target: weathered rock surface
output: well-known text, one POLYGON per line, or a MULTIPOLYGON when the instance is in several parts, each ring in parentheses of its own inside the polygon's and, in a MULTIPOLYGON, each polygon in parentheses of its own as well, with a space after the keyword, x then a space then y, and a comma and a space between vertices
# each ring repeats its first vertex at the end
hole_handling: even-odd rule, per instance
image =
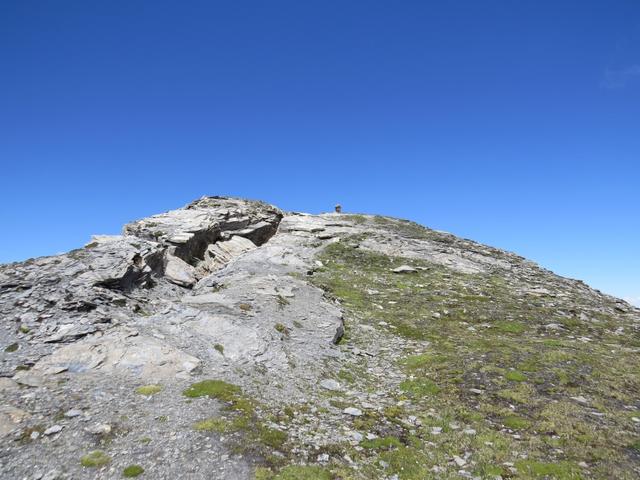
MULTIPOLYGON (((85 247, 65 254, 0 266, 0 478, 121 478, 124 467, 141 464, 146 478, 253 479, 257 466, 262 479, 303 471, 307 478, 426 478, 433 473, 481 477, 491 469, 481 459, 505 431, 497 420, 521 409, 526 395, 536 400, 533 411, 554 400, 589 409, 587 428, 606 428, 611 420, 626 439, 638 432, 638 412, 637 381, 632 377, 638 364, 629 364, 623 385, 612 386, 618 407, 598 397, 601 392, 578 386, 559 391, 556 377, 542 377, 529 386, 521 352, 512 349, 507 364, 492 365, 492 352, 472 350, 471 345, 502 345, 505 339, 485 338, 493 332, 511 336, 526 325, 534 342, 559 342, 572 352, 600 339, 619 355, 638 353, 638 345, 627 340, 638 335, 639 310, 578 282, 553 275, 518 256, 393 219, 358 215, 285 213, 261 202, 206 196, 188 206, 127 224, 120 236, 95 236, 85 247), (464 363, 455 368, 458 383, 447 384, 444 366, 419 378, 426 365, 437 364, 455 344, 464 363), (462 404, 424 403, 427 397, 449 389, 462 404), (95 450, 104 451, 105 464, 89 465, 81 457, 95 450), (441 353, 429 329, 435 323, 449 343, 441 353), (460 434, 460 452, 443 457, 436 442, 448 440, 447 453, 455 442, 460 434), (491 377, 498 371, 522 390, 509 390, 505 381, 491 377), (490 413, 477 402, 503 402, 490 413), (454 419, 464 408, 474 411, 454 419), (607 404, 604 414, 594 409, 607 404)), ((526 475, 522 461, 531 453, 541 462, 578 465, 584 478, 601 478, 595 460, 570 453, 527 451, 509 442, 509 452, 495 453, 513 466, 499 466, 502 476, 526 475)), ((600 460, 602 471, 613 468, 619 478, 633 478, 639 465, 632 446, 616 460, 600 460)), ((568 352, 547 355, 568 365, 568 352)), ((511 442, 528 434, 507 432, 511 442)))

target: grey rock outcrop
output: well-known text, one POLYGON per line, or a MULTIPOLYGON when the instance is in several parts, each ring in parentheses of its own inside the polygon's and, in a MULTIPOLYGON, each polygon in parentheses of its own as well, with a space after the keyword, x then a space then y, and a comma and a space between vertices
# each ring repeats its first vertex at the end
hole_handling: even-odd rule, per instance
MULTIPOLYGON (((419 316, 396 299, 408 288, 420 288, 419 308, 439 300, 438 309, 420 310, 419 321, 450 322, 469 334, 490 329, 490 317, 472 318, 459 299, 489 304, 488 286, 510 284, 515 307, 526 302, 561 311, 559 317, 590 324, 619 314, 626 322, 614 331, 637 332, 639 314, 633 307, 594 291, 582 283, 552 275, 518 256, 440 232, 416 233, 414 224, 381 217, 335 213, 316 215, 285 212, 262 202, 220 197, 203 197, 188 206, 126 224, 121 235, 95 236, 85 247, 60 255, 0 266, 0 442, 0 478, 121 478, 123 467, 140 462, 149 478, 252 479, 256 465, 268 465, 274 472, 287 462, 353 469, 354 478, 405 478, 389 469, 392 462, 372 460, 358 444, 397 448, 422 431, 445 436, 436 411, 419 411, 405 388, 433 393, 437 388, 419 383, 405 371, 407 354, 417 355, 420 362, 440 358, 420 355, 429 350, 432 338, 402 336, 400 330, 419 316), (98 468, 81 464, 80 456, 96 450, 105 450, 98 468), (330 272, 349 272, 351 284, 332 276, 325 284, 310 280, 330 272), (342 258, 318 258, 323 252, 339 246, 344 257, 364 261, 350 264, 342 258), (186 398, 182 393, 192 385, 209 385, 213 390, 186 398), (561 302, 572 295, 580 298, 581 311, 574 310, 561 302), (336 445, 357 448, 334 455, 336 445), (347 312, 349 341, 342 342, 347 312), (454 287, 464 289, 463 297, 451 297, 454 287), (232 443, 249 436, 243 449, 232 443), (374 272, 368 261, 384 265, 374 272), (371 285, 388 274, 392 280, 371 285), (477 288, 474 278, 489 280, 477 288), (450 308, 462 315, 454 322, 450 308)), ((480 381, 486 373, 473 372, 475 383, 461 386, 476 399, 519 397, 511 392, 496 394, 480 381)), ((555 319, 539 325, 540 336, 571 333, 555 319)), ((472 457, 452 456, 449 464, 460 469, 474 463, 472 457)), ((481 437, 480 425, 455 426, 463 435, 481 437)), ((584 343, 592 340, 585 336, 569 340, 584 343)), ((501 328, 516 328, 505 320, 501 328)), ((490 313, 505 313, 496 306, 490 313)))

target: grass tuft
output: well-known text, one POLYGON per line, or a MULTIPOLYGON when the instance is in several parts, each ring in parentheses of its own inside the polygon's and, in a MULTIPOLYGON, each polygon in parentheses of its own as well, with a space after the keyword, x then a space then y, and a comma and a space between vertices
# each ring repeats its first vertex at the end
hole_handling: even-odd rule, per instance
POLYGON ((156 394, 163 390, 161 385, 154 384, 149 385, 141 386, 135 390, 137 394, 145 395, 146 396, 151 396, 156 394))

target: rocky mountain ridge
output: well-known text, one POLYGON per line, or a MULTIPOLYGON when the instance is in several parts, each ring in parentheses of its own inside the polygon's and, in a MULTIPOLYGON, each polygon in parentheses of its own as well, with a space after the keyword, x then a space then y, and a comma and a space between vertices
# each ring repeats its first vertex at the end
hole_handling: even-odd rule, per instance
POLYGON ((0 266, 0 437, 0 477, 5 478, 203 478, 247 479, 602 478, 635 478, 640 474, 640 311, 621 300, 603 294, 578 281, 559 277, 516 255, 401 220, 369 215, 331 214, 314 215, 286 212, 261 202, 221 197, 204 197, 183 208, 129 223, 120 236, 96 236, 83 248, 64 254, 0 266))

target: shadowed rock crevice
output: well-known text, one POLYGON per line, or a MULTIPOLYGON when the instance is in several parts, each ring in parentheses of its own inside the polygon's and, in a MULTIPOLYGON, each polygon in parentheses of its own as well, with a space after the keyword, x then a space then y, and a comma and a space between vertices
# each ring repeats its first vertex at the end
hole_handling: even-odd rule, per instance
POLYGON ((161 275, 163 270, 163 253, 160 251, 156 251, 144 257, 136 252, 131 259, 130 264, 123 274, 101 280, 94 283, 95 287, 102 287, 111 290, 121 291, 125 293, 130 292, 135 288, 152 288, 155 284, 153 276, 161 275))
POLYGON ((192 287, 200 278, 227 263, 235 256, 248 250, 247 244, 240 249, 237 242, 233 242, 234 237, 242 237, 249 240, 255 246, 260 246, 267 242, 276 232, 283 215, 281 211, 276 208, 261 202, 248 201, 218 197, 204 197, 184 208, 140 220, 124 226, 124 233, 159 243, 165 250, 163 261, 163 275, 171 282, 184 287, 192 287), (231 241, 234 248, 215 248, 216 244, 224 242, 228 246, 231 241))

